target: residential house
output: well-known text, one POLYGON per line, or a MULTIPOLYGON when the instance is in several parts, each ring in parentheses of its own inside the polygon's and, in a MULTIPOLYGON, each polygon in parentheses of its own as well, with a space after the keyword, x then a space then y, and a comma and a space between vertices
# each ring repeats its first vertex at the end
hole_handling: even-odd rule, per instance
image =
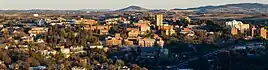
POLYGON ((70 48, 64 48, 60 50, 62 51, 61 52, 65 54, 69 54, 70 52, 70 48))
POLYGON ((128 32, 128 37, 131 38, 137 38, 140 33, 140 31, 130 30, 132 31, 128 32))
POLYGON ((131 30, 136 31, 140 31, 138 26, 129 26, 131 27, 127 27, 126 30, 129 31, 133 31, 131 30))
POLYGON ((194 36, 195 35, 194 31, 189 28, 184 28, 179 32, 182 34, 187 34, 189 36, 194 36))
POLYGON ((99 34, 101 35, 105 35, 109 34, 109 30, 107 29, 101 29, 103 30, 99 30, 99 34))
POLYGON ((28 33, 32 36, 38 34, 48 33, 46 32, 48 32, 48 28, 42 27, 35 27, 28 31, 28 33))
POLYGON ((157 45, 161 47, 162 49, 164 46, 164 40, 161 39, 163 38, 160 38, 156 39, 156 41, 157 45))
POLYGON ((231 27, 229 28, 233 27, 238 24, 244 24, 240 21, 232 20, 234 21, 229 21, 225 23, 227 27, 231 27))
POLYGON ((103 46, 91 46, 89 47, 93 49, 94 48, 103 49, 103 46))
POLYGON ((29 67, 29 70, 45 70, 49 69, 45 66, 38 66, 34 67, 29 67))
POLYGON ((86 68, 82 67, 72 67, 71 70, 86 70, 86 68))
POLYGON ((161 30, 168 30, 173 29, 173 26, 167 24, 163 24, 161 28, 161 30))
POLYGON ((134 46, 134 42, 127 39, 124 40, 124 45, 127 46, 134 46))

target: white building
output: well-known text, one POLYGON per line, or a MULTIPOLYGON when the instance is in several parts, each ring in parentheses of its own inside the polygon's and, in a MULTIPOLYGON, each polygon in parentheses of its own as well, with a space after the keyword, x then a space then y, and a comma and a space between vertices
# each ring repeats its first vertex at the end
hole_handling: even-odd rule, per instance
POLYGON ((240 21, 232 20, 234 21, 230 21, 226 22, 226 26, 234 27, 235 25, 240 24, 244 24, 240 21))

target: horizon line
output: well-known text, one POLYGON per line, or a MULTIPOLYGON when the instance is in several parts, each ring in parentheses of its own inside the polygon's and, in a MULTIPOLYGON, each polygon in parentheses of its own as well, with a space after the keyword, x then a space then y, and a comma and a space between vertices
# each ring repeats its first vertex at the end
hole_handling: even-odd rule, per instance
POLYGON ((263 4, 268 5, 268 3, 264 3, 252 2, 246 2, 244 3, 230 3, 226 4, 212 5, 202 5, 194 7, 180 8, 175 7, 175 8, 164 9, 162 8, 146 8, 141 6, 135 5, 128 5, 128 6, 117 9, 102 8, 84 8, 78 9, 80 8, 74 9, 56 9, 42 8, 36 8, 22 9, 0 9, 1 10, 6 10, 4 11, 11 10, 63 10, 61 11, 68 10, 107 10, 114 11, 125 8, 132 6, 136 6, 147 9, 152 10, 165 10, 180 9, 184 9, 195 8, 209 6, 220 6, 224 5, 237 4, 248 4, 246 3, 251 4, 263 4))

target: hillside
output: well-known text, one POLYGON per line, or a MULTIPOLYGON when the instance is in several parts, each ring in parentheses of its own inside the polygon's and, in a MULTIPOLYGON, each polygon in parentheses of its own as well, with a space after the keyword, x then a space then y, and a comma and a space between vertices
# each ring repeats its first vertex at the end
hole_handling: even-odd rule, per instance
MULTIPOLYGON (((238 4, 231 4, 216 6, 206 6, 194 8, 183 9, 186 10, 195 10, 197 12, 201 12, 203 13, 210 12, 208 13, 213 12, 217 12, 232 13, 268 13, 268 4, 252 3, 242 3, 238 4)), ((173 9, 176 10, 183 10, 181 9, 173 9)))

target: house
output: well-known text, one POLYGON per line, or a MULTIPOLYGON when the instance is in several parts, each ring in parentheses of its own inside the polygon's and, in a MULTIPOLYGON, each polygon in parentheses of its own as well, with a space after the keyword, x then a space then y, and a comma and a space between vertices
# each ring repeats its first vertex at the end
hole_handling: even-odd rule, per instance
POLYGON ((127 46, 133 46, 134 44, 134 42, 127 39, 124 40, 124 45, 127 46))
POLYGON ((54 55, 58 52, 54 50, 53 51, 47 50, 43 50, 41 51, 40 51, 42 55, 46 56, 49 55, 54 55))
POLYGON ((126 66, 124 66, 119 69, 120 70, 130 70, 130 68, 126 66))
POLYGON ((90 46, 91 49, 95 48, 102 49, 103 49, 103 46, 90 46))
POLYGON ((171 30, 165 30, 165 34, 167 35, 171 35, 176 34, 176 31, 173 29, 169 29, 171 30))
POLYGON ((45 70, 49 69, 45 66, 38 66, 34 67, 29 67, 29 70, 45 70))
POLYGON ((195 35, 194 31, 189 28, 184 28, 179 32, 182 34, 187 34, 189 36, 194 36, 195 35))
POLYGON ((128 32, 128 37, 131 38, 137 38, 140 32, 141 31, 130 30, 132 31, 128 32))
POLYGON ((163 24, 161 28, 161 30, 168 30, 173 29, 173 26, 171 26, 167 24, 163 24))
POLYGON ((21 40, 24 42, 33 42, 34 41, 33 37, 28 36, 25 36, 21 37, 21 40))
POLYGON ((70 48, 64 48, 60 50, 61 52, 65 54, 69 54, 70 52, 70 48))
POLYGON ((80 51, 81 51, 85 48, 82 46, 71 46, 70 49, 71 52, 80 51))
POLYGON ((140 27, 134 26, 130 26, 132 27, 127 27, 126 30, 129 31, 133 31, 131 30, 136 31, 140 31, 139 28, 140 27))
POLYGON ((47 33, 48 32, 48 28, 44 27, 35 27, 28 31, 29 34, 31 34, 31 37, 33 35, 47 33))
POLYGON ((105 30, 103 29, 107 30, 110 30, 111 26, 109 25, 100 25, 96 26, 96 29, 99 30, 105 30))
POLYGON ((107 29, 103 29, 99 30, 99 32, 100 35, 105 35, 109 34, 109 30, 107 29))
POLYGON ((162 49, 164 46, 164 40, 161 39, 163 38, 160 38, 156 39, 156 41, 157 45, 161 47, 162 49))
POLYGON ((86 70, 86 68, 82 67, 72 67, 71 70, 86 70))

